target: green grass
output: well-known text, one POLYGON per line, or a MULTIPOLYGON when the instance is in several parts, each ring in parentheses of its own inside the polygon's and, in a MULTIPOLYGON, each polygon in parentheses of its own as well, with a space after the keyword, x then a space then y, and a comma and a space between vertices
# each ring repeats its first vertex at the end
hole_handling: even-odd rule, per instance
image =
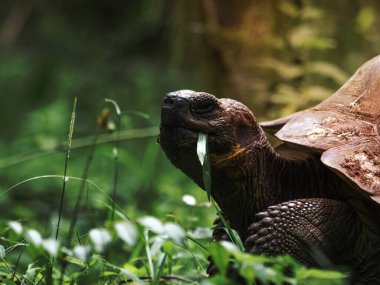
MULTIPOLYGON (((109 175, 113 177, 110 181, 109 191, 88 178, 90 169, 94 162, 97 154, 95 150, 99 142, 99 130, 92 139, 89 152, 85 153, 84 165, 80 177, 71 175, 69 160, 72 156, 71 147, 74 132, 75 102, 69 126, 69 132, 62 175, 42 175, 28 178, 0 192, 0 199, 4 199, 28 184, 53 180, 57 186, 63 181, 61 192, 52 198, 59 200, 60 208, 56 223, 52 217, 54 227, 48 228, 37 221, 30 221, 30 217, 21 217, 17 220, 3 221, 0 233, 0 284, 134 284, 236 284, 228 275, 229 264, 249 284, 254 284, 258 279, 267 285, 269 281, 275 284, 323 284, 343 284, 346 276, 339 272, 305 268, 289 257, 268 258, 246 254, 240 239, 224 219, 224 225, 233 242, 210 242, 211 231, 205 229, 199 221, 189 223, 173 214, 159 217, 135 212, 129 213, 125 211, 126 207, 117 201, 117 195, 119 163, 124 163, 121 156, 114 157, 115 151, 108 153, 109 159, 115 159, 115 168, 109 168, 109 175), (219 274, 207 279, 206 271, 209 256, 215 261, 219 274), (104 214, 94 217, 94 209, 90 207, 90 198, 92 203, 98 204, 96 211, 104 214), (74 204, 73 210, 66 209, 69 204, 74 204), (66 196, 68 190, 73 191, 77 192, 66 196), (73 203, 66 197, 75 197, 73 203), (282 273, 291 270, 291 276, 282 273)), ((211 180, 207 149, 207 135, 204 135, 201 153, 205 156, 204 171, 204 179, 209 181, 206 185, 206 192, 210 194, 211 180)), ((194 200, 182 206, 188 208, 189 213, 203 207, 194 200)), ((220 210, 210 197, 212 203, 221 216, 220 210)), ((118 123, 116 130, 118 133, 121 127, 118 123)))

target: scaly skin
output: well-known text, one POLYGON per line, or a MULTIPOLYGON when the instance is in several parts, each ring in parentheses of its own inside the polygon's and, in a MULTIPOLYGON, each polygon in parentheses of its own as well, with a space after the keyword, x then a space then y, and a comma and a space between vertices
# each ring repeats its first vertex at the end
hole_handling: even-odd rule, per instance
MULTIPOLYGON (((159 141, 170 161, 203 188, 202 169, 196 154, 197 137, 199 132, 208 133, 211 168, 211 194, 220 207, 233 228, 237 230, 243 240, 247 239, 247 249, 251 252, 270 255, 289 253, 307 265, 322 265, 318 256, 325 256, 331 262, 348 266, 357 272, 358 278, 363 280, 371 271, 371 281, 377 282, 380 275, 380 266, 363 266, 372 263, 380 257, 378 247, 380 240, 377 234, 370 231, 366 225, 374 222, 368 215, 358 214, 347 202, 355 206, 357 197, 351 197, 355 192, 347 183, 322 165, 317 154, 306 159, 292 160, 279 156, 269 143, 251 111, 241 103, 228 99, 219 99, 207 93, 184 90, 170 93, 166 96, 163 102, 159 141), (372 253, 364 250, 365 244, 371 245, 372 253), (313 255, 313 250, 324 254, 313 255), (295 203, 296 209, 288 203, 295 203)), ((368 207, 372 207, 377 212, 379 208, 368 203, 368 207)))

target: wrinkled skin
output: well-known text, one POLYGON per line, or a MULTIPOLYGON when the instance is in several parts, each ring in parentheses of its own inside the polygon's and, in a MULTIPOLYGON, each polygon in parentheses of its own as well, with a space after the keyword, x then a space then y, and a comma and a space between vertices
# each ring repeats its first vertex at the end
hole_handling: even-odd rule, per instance
MULTIPOLYGON (((380 284, 380 268, 379 262, 380 254, 378 234, 368 229, 366 223, 368 219, 355 211, 350 201, 357 198, 343 196, 341 189, 350 187, 347 183, 322 165, 318 155, 311 155, 304 159, 292 160, 279 156, 268 142, 264 133, 250 110, 239 102, 229 99, 218 99, 210 94, 185 90, 167 94, 163 103, 159 142, 170 161, 203 188, 202 168, 195 153, 199 131, 208 134, 211 171, 211 194, 232 226, 246 242, 246 248, 249 252, 269 255, 290 254, 306 265, 323 266, 333 263, 350 267, 357 279, 370 284, 380 284)), ((356 191, 345 191, 349 193, 356 191)))

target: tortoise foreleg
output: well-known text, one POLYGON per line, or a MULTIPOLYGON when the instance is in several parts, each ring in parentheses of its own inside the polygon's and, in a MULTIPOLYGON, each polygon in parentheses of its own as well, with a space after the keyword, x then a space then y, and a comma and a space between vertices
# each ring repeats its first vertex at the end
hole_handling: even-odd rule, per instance
POLYGON ((256 214, 257 221, 249 227, 249 236, 246 241, 246 249, 252 253, 272 256, 288 254, 308 266, 331 267, 335 265, 344 265, 350 267, 361 280, 367 279, 371 274, 371 284, 380 284, 380 265, 379 244, 375 245, 368 239, 364 225, 360 220, 354 210, 349 204, 339 201, 327 199, 301 199, 270 206, 267 211, 256 214), (371 253, 367 248, 371 248, 371 253))

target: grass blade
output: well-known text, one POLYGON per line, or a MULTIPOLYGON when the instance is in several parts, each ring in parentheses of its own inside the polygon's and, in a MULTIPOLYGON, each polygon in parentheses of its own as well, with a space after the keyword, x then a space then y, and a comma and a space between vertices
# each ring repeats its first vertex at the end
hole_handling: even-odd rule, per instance
POLYGON ((148 261, 149 273, 149 274, 152 280, 154 279, 154 268, 153 261, 150 249, 149 242, 149 230, 147 229, 144 230, 145 246, 148 261))
POLYGON ((209 156, 208 149, 208 135, 200 132, 198 136, 197 148, 197 152, 199 160, 202 166, 203 176, 204 188, 207 193, 208 200, 210 203, 211 199, 211 172, 209 156))
POLYGON ((215 202, 211 197, 211 171, 209 155, 208 146, 208 135, 200 132, 198 136, 197 147, 197 154, 200 162, 202 166, 203 174, 203 180, 205 189, 207 193, 209 203, 212 202, 222 221, 224 226, 226 229, 227 233, 234 244, 236 244, 241 251, 244 251, 244 246, 239 236, 235 230, 233 230, 225 219, 221 211, 215 202))
POLYGON ((111 219, 114 220, 115 207, 115 203, 117 188, 118 179, 119 167, 119 158, 118 151, 120 138, 120 134, 121 116, 122 114, 119 106, 116 101, 115 101, 111 99, 105 99, 105 101, 110 103, 113 104, 116 111, 117 116, 116 135, 116 141, 114 145, 113 153, 114 157, 114 176, 113 181, 112 202, 113 200, 112 208, 111 219))
POLYGON ((58 219, 56 233, 56 237, 55 235, 56 241, 58 238, 60 223, 62 214, 64 197, 67 179, 67 173, 68 163, 70 155, 71 146, 73 133, 75 121, 77 98, 75 97, 71 116, 70 123, 66 153, 63 180, 62 191, 61 193, 60 206, 58 219))
POLYGON ((158 285, 160 284, 160 280, 164 269, 165 263, 167 256, 167 254, 165 253, 161 262, 159 270, 154 281, 153 285, 158 285))

